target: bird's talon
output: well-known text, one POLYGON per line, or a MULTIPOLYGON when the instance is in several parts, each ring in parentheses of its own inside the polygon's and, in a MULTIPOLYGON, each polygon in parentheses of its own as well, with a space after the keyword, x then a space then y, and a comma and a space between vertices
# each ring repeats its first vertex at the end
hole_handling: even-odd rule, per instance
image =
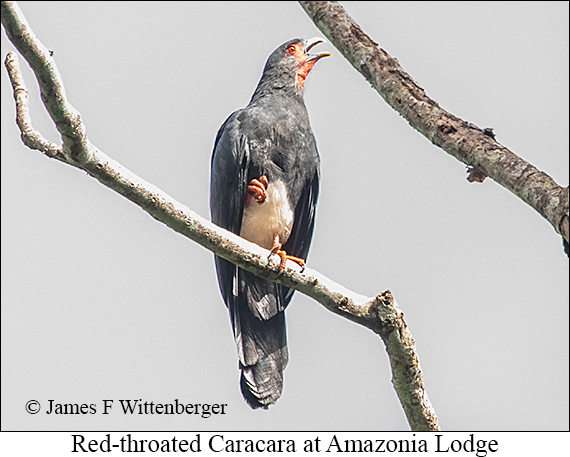
POLYGON ((280 270, 284 270, 286 266, 286 261, 290 260, 296 263, 301 266, 301 272, 303 272, 305 268, 305 260, 294 256, 287 255, 286 251, 282 250, 282 243, 280 242, 280 238, 277 233, 274 237, 273 246, 270 252, 270 256, 276 254, 280 256, 281 260, 279 267, 280 270))
POLYGON ((258 179, 252 179, 247 186, 247 190, 248 194, 252 196, 259 204, 263 203, 267 198, 267 193, 266 189, 268 182, 265 174, 258 179))

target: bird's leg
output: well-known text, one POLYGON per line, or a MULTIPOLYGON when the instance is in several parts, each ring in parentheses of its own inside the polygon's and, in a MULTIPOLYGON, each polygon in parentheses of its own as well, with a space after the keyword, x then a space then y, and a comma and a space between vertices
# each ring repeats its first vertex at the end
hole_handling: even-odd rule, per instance
POLYGON ((266 190, 268 182, 267 177, 263 175, 257 179, 252 179, 249 183, 247 187, 247 191, 248 197, 253 198, 260 204, 264 202, 267 198, 267 192, 266 190))
POLYGON ((301 271, 302 273, 305 269, 305 263, 304 259, 288 255, 287 255, 286 251, 282 250, 282 244, 280 241, 279 233, 274 235, 273 246, 270 255, 275 254, 279 255, 281 259, 279 267, 280 271, 281 270, 285 269, 286 263, 287 260, 291 260, 301 266, 302 270, 301 271))

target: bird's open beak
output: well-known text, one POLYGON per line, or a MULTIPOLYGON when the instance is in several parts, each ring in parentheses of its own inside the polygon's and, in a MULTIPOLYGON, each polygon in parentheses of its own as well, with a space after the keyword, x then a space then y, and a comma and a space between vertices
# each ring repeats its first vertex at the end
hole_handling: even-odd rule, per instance
POLYGON ((308 60, 317 60, 323 57, 329 56, 332 54, 328 52, 314 53, 308 53, 313 47, 319 43, 327 43, 324 39, 319 37, 315 37, 310 39, 305 40, 303 44, 304 46, 305 52, 308 56, 308 60))

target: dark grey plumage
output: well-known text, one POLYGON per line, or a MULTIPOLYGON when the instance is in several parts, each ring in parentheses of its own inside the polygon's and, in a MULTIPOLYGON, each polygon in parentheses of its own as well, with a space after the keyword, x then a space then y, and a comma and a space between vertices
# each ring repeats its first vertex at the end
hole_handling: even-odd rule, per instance
MULTIPOLYGON (((286 214, 288 205, 293 215, 291 231, 279 229, 283 247, 287 254, 305 259, 308 253, 315 223, 315 210, 319 188, 319 157, 303 99, 304 79, 316 61, 328 53, 309 54, 308 50, 320 40, 306 41, 295 39, 283 44, 272 53, 267 62, 261 79, 248 106, 231 114, 218 131, 212 155, 210 201, 212 222, 244 237, 242 224, 249 216, 249 211, 244 218, 244 206, 253 205, 251 210, 256 211, 258 202, 247 198, 247 187, 251 180, 267 176, 267 193, 276 201, 285 195, 281 208, 286 214)), ((282 391, 284 370, 288 361, 285 318, 285 309, 291 300, 294 291, 282 286, 257 277, 216 256, 216 266, 221 293, 230 313, 242 373, 240 385, 244 398, 252 408, 266 408, 278 399, 282 391)), ((252 241, 262 244, 257 237, 272 238, 271 228, 262 221, 256 223, 252 241)), ((264 202, 267 209, 274 202, 264 202)), ((269 249, 273 246, 263 245, 269 249)))

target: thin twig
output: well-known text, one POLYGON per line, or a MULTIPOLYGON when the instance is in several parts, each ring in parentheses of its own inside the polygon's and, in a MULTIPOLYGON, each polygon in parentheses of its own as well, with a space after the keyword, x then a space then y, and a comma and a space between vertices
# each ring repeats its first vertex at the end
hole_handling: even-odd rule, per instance
POLYGON ((35 149, 40 151, 50 157, 57 158, 65 162, 61 148, 45 139, 38 131, 33 128, 29 111, 28 92, 23 79, 16 54, 13 52, 9 52, 5 60, 5 64, 13 90, 14 97, 16 104, 16 121, 21 133, 21 138, 24 144, 31 149, 35 149))

